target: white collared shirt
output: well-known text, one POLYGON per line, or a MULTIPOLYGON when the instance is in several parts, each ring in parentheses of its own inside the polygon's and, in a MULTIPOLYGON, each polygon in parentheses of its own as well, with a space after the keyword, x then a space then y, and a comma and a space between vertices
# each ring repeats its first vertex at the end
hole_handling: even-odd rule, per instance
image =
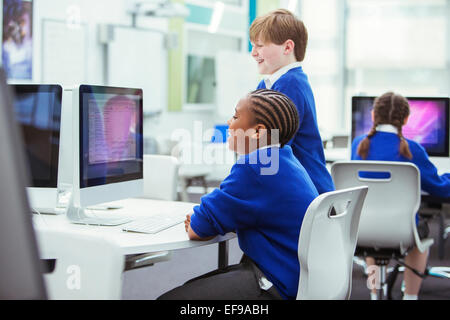
POLYGON ((267 89, 271 89, 271 88, 273 85, 279 78, 290 70, 301 66, 301 62, 295 62, 281 68, 277 71, 271 75, 265 78, 264 80, 266 88, 267 89))
POLYGON ((262 150, 273 147, 278 147, 279 149, 281 145, 279 144, 270 144, 272 145, 267 145, 257 149, 258 150, 262 150))
POLYGON ((381 124, 376 127, 376 131, 387 132, 391 133, 398 134, 398 129, 394 126, 390 124, 381 124))

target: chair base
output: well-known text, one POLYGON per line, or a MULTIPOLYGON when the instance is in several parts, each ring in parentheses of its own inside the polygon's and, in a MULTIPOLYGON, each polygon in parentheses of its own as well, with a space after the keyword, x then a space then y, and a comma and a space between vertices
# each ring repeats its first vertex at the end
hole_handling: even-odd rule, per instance
MULTIPOLYGON (((412 270, 416 275, 422 278, 425 278, 429 276, 447 279, 450 279, 450 267, 427 267, 424 273, 421 273, 405 264, 402 260, 404 256, 397 250, 384 249, 376 250, 372 248, 367 248, 357 247, 354 255, 366 258, 367 257, 371 257, 375 260, 375 264, 378 269, 378 279, 374 282, 376 283, 377 295, 378 300, 383 300, 385 299, 392 300, 392 290, 399 272, 403 272, 405 268, 412 270), (393 260, 397 262, 389 273, 387 267, 391 260, 393 260)), ((366 273, 368 277, 368 286, 371 277, 377 276, 377 274, 372 274, 369 269, 366 273)))
POLYGON ((397 260, 403 256, 400 252, 400 250, 386 249, 377 249, 365 247, 357 247, 355 251, 355 255, 363 258, 372 257, 375 261, 375 266, 370 266, 366 267, 368 279, 367 283, 369 290, 376 289, 377 296, 377 300, 392 299, 391 291, 399 269, 394 268, 392 272, 388 273, 387 267, 392 259, 397 260))

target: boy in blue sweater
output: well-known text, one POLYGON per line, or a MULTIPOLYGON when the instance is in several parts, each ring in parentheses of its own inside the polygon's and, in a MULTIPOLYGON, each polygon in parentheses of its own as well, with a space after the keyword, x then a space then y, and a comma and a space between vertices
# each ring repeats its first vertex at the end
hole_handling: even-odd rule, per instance
POLYGON ((316 114, 314 96, 306 75, 302 70, 301 63, 304 59, 308 36, 307 31, 302 21, 298 19, 290 12, 284 9, 279 9, 255 19, 250 28, 250 39, 253 47, 251 54, 258 64, 259 73, 269 76, 260 82, 258 89, 265 88, 282 92, 292 100, 297 108, 300 121, 299 129, 293 138, 288 143, 292 148, 294 154, 306 170, 311 178, 319 193, 327 192, 335 190, 331 176, 326 167, 322 140, 319 133, 316 114))
POLYGON ((297 252, 300 229, 304 215, 309 205, 318 193, 308 174, 296 158, 287 142, 291 140, 297 129, 299 122, 296 108, 290 99, 278 92, 264 89, 255 91, 240 100, 236 107, 234 117, 229 120, 230 136, 228 141, 229 147, 241 155, 230 174, 217 189, 202 198, 199 206, 194 207, 192 215, 188 215, 185 224, 190 240, 204 240, 217 235, 232 232, 236 232, 241 249, 245 255, 241 263, 194 279, 160 297, 164 299, 295 299, 297 292, 300 269, 297 252), (271 166, 277 170, 264 170, 271 166))
MULTIPOLYGON (((410 112, 409 104, 406 98, 392 92, 387 92, 376 99, 372 113, 373 126, 369 133, 362 136, 356 137, 352 143, 352 160, 367 160, 412 162, 417 166, 420 172, 421 185, 421 189, 433 195, 445 198, 450 196, 450 173, 439 176, 436 168, 431 162, 425 149, 417 142, 404 138, 402 132, 402 127, 407 123, 410 112)), ((417 299, 418 293, 420 289, 421 279, 413 273, 410 269, 406 268, 404 273, 405 289, 404 299, 417 299)), ((420 272, 424 272, 427 262, 428 252, 421 253, 416 247, 406 257, 405 262, 420 272)), ((368 264, 373 264, 373 261, 368 261, 368 264)))

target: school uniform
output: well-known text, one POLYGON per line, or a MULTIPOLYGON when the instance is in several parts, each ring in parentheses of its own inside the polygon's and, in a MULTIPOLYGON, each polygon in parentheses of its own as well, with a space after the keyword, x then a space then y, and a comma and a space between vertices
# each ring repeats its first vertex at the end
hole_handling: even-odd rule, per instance
MULTIPOLYGON (((227 272, 214 272, 213 278, 205 281, 205 277, 200 277, 201 286, 189 283, 184 288, 198 298, 225 299, 258 299, 264 295, 257 292, 262 289, 266 290, 274 286, 282 299, 295 299, 297 292, 300 268, 298 260, 298 242, 300 230, 304 215, 309 205, 318 193, 307 172, 294 156, 291 147, 287 145, 282 148, 272 147, 259 149, 247 155, 241 156, 232 168, 229 176, 221 183, 220 188, 201 198, 201 204, 195 207, 190 224, 193 231, 200 237, 207 237, 230 232, 236 232, 240 248, 245 254, 244 271, 252 268, 247 265, 254 265, 264 276, 255 279, 255 272, 246 273, 251 276, 242 276, 243 271, 237 276, 231 277, 228 271, 236 273, 236 266, 231 266, 227 272), (277 171, 273 174, 261 174, 276 161, 277 171), (206 290, 208 295, 198 293, 199 290, 206 290), (215 278, 219 273, 220 279, 215 278), (267 163, 270 158, 272 163, 267 163)), ((170 297, 185 298, 191 294, 179 293, 170 297)))
POLYGON ((298 111, 300 123, 298 131, 292 140, 288 143, 291 147, 295 156, 306 170, 317 189, 319 194, 335 190, 334 184, 326 166, 322 140, 318 129, 314 97, 307 76, 303 71, 300 63, 296 62, 282 68, 267 78, 260 82, 257 89, 270 89, 281 92, 290 98, 296 106, 298 111))
MULTIPOLYGON (((397 128, 391 125, 384 124, 377 126, 375 135, 370 140, 370 145, 368 155, 365 160, 386 161, 391 161, 412 162, 417 166, 420 172, 421 185, 421 189, 432 195, 446 198, 450 196, 450 172, 439 176, 437 169, 429 159, 427 152, 420 144, 410 139, 405 139, 408 143, 412 156, 411 160, 403 156, 399 152, 400 139, 397 135, 397 128)), ((352 160, 363 160, 357 153, 358 144, 368 135, 363 135, 354 139, 352 143, 352 160)))

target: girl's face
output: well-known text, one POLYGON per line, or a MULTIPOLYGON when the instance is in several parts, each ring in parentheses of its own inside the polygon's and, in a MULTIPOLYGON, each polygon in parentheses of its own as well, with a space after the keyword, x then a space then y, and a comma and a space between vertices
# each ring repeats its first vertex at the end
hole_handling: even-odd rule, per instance
POLYGON ((249 102, 248 98, 244 97, 238 103, 235 109, 235 113, 233 117, 226 122, 229 126, 229 137, 228 139, 229 149, 238 153, 239 154, 247 154, 253 151, 257 148, 257 136, 256 131, 257 125, 255 124, 254 117, 252 113, 248 107, 249 102))
POLYGON ((286 54, 285 56, 286 48, 286 44, 278 45, 271 43, 264 43, 258 40, 252 43, 252 48, 251 55, 256 61, 258 66, 258 70, 260 74, 266 74, 271 75, 277 71, 286 64, 286 54))

